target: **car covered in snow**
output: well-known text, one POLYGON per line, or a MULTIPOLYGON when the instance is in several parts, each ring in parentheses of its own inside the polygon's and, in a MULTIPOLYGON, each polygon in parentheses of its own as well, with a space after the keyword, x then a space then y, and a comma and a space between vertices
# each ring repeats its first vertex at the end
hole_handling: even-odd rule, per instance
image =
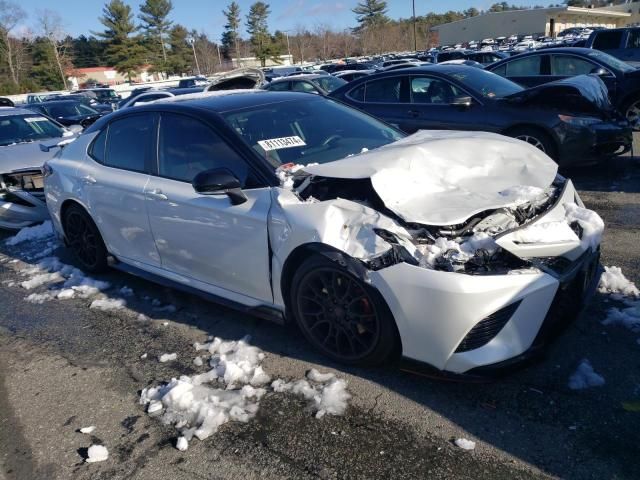
POLYGON ((74 138, 75 134, 61 125, 31 110, 16 108, 1 108, 0 113, 0 229, 19 229, 46 220, 49 215, 44 201, 43 178, 41 170, 43 163, 55 153, 48 150, 51 145, 63 144, 74 138), (44 149, 40 148, 42 144, 46 145, 44 149))
POLYGON ((366 114, 331 99, 299 93, 244 90, 176 97, 120 111, 99 120, 45 166, 45 193, 55 229, 75 253, 81 267, 93 272, 113 267, 216 300, 273 320, 296 323, 313 346, 334 360, 359 365, 381 364, 400 354, 406 362, 454 373, 471 373, 517 362, 539 350, 560 326, 578 314, 597 282, 602 219, 583 205, 571 181, 557 175, 557 166, 547 155, 526 142, 488 132, 425 131, 409 136, 366 114))

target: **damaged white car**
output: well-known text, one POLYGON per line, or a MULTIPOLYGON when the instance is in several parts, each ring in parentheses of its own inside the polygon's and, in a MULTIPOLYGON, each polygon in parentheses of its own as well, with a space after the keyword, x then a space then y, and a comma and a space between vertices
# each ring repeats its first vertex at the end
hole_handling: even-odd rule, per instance
POLYGON ((42 166, 45 161, 53 156, 54 152, 49 152, 49 147, 67 142, 75 137, 74 133, 40 114, 29 110, 16 108, 0 108, 0 229, 19 229, 46 220, 49 215, 44 200, 42 166), (41 144, 46 144, 45 148, 41 148, 41 144))
POLYGON ((332 359, 350 364, 380 364, 400 354, 408 363, 454 373, 468 373, 510 365, 529 356, 545 343, 550 334, 578 313, 597 282, 603 220, 583 205, 570 181, 557 175, 556 164, 537 148, 515 139, 482 132, 423 131, 409 137, 367 115, 326 98, 294 93, 258 92, 227 92, 156 103, 119 112, 98 121, 45 167, 45 193, 56 230, 76 254, 81 266, 92 271, 113 267, 206 296, 268 318, 296 322, 310 343, 332 359))

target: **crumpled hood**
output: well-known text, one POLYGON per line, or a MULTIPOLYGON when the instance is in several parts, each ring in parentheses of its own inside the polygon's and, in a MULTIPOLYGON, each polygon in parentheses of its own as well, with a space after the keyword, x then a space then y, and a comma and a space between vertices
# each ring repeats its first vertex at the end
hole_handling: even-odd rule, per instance
MULTIPOLYGON (((41 168, 44 162, 52 157, 55 151, 45 152, 41 151, 40 146, 41 143, 49 144, 53 143, 56 139, 46 139, 29 143, 0 147, 0 174, 5 173, 9 173, 13 171, 28 168, 41 168)), ((62 137, 58 140, 64 140, 62 137)))
POLYGON ((415 134, 383 147, 330 163, 304 167, 305 171, 315 176, 348 179, 370 178, 375 191, 388 208, 406 221, 430 225, 454 225, 462 223, 473 215, 486 210, 506 207, 524 203, 532 192, 540 192, 551 185, 557 173, 557 165, 540 150, 522 141, 496 134, 483 132, 439 131, 420 131, 415 134))
POLYGON ((530 100, 542 94, 573 95, 578 94, 582 96, 585 100, 599 109, 606 111, 610 110, 612 106, 609 100, 607 87, 601 79, 595 75, 580 75, 543 84, 505 97, 505 99, 512 100, 530 100))

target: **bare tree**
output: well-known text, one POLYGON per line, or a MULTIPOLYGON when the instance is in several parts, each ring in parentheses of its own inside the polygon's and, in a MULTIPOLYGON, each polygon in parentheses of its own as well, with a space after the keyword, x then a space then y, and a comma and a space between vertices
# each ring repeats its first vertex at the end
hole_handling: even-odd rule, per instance
POLYGON ((37 21, 40 32, 50 43, 53 51, 55 60, 65 89, 67 88, 67 82, 63 64, 68 63, 66 56, 66 43, 63 41, 66 36, 63 26, 62 20, 59 14, 50 10, 44 10, 39 12, 37 21))
POLYGON ((5 57, 12 80, 16 86, 19 84, 18 77, 15 66, 14 51, 14 40, 11 36, 11 32, 20 22, 26 18, 26 14, 20 6, 12 1, 8 0, 0 0, 0 57, 5 57))
POLYGON ((313 43, 313 39, 311 33, 302 26, 298 25, 295 30, 295 34, 292 38, 294 49, 298 55, 300 63, 303 63, 305 60, 305 54, 313 43))

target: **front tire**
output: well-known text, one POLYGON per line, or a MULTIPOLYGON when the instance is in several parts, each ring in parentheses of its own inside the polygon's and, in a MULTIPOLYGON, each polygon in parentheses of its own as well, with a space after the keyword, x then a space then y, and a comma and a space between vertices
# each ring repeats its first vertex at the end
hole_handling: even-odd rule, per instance
POLYGON ((640 130, 640 97, 635 97, 625 103, 625 105, 622 110, 626 118, 629 122, 634 130, 640 130))
POLYGON ((390 312, 380 293, 338 264, 321 255, 315 254, 304 261, 293 277, 291 292, 291 305, 297 324, 308 341, 318 350, 332 359, 344 364, 366 366, 378 365, 388 360, 399 343, 396 325, 390 312))
POLYGON ((108 268, 107 257, 107 250, 100 233, 97 227, 87 212, 80 205, 73 204, 68 207, 64 213, 63 222, 63 226, 67 242, 82 269, 91 273, 98 273, 103 272, 108 268))

